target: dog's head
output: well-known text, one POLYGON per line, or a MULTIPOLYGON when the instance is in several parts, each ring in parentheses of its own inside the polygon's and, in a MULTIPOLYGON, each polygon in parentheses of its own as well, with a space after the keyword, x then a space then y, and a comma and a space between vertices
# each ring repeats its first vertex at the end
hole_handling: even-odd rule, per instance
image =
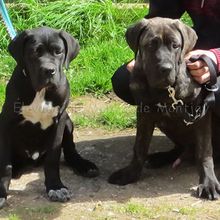
MULTIPOLYGON (((197 38, 195 31, 178 20, 157 17, 150 19, 144 19, 129 28, 126 33, 126 39, 128 44, 136 55, 136 59, 135 66, 141 70, 142 74, 144 74, 149 86, 154 89, 167 89, 168 86, 174 86, 180 97, 186 97, 189 92, 189 87, 192 83, 195 84, 191 76, 187 72, 184 57, 188 52, 192 50, 196 42, 197 38)), ((190 88, 193 89, 194 85, 190 88)))
POLYGON ((46 27, 38 28, 24 31, 21 33, 10 43, 8 48, 10 53, 16 61, 19 66, 24 69, 26 75, 30 78, 33 88, 38 91, 45 87, 52 86, 57 86, 60 82, 63 76, 63 67, 68 68, 70 63, 77 55, 79 51, 79 45, 77 41, 69 34, 64 31, 61 31, 46 27))

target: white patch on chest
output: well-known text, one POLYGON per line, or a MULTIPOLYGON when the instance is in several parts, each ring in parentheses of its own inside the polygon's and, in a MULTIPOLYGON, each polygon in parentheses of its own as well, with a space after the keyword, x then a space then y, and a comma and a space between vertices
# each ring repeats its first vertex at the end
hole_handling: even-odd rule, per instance
POLYGON ((29 121, 34 124, 38 123, 38 121, 41 125, 41 127, 44 131, 46 129, 53 124, 53 118, 57 116, 59 111, 59 106, 57 106, 53 107, 52 102, 49 101, 45 101, 45 96, 46 90, 45 88, 38 92, 37 92, 33 101, 30 105, 24 106, 21 107, 21 113, 24 118, 24 121, 29 121))

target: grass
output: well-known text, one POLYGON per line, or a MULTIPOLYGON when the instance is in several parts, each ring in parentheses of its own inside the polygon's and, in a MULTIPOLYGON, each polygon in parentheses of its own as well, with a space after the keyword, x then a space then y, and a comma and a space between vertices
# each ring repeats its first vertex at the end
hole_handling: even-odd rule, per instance
POLYGON ((100 111, 87 115, 80 113, 76 114, 75 113, 73 117, 74 123, 77 127, 84 127, 103 128, 111 130, 116 129, 134 128, 136 119, 135 108, 130 106, 118 103, 112 103, 100 111))
MULTIPOLYGON (((113 219, 120 219, 163 219, 200 219, 197 216, 201 210, 197 208, 188 206, 183 207, 178 209, 178 212, 174 209, 172 205, 168 203, 168 204, 161 203, 157 205, 148 205, 142 202, 130 201, 124 203, 119 203, 112 205, 108 205, 95 210, 91 213, 87 213, 88 215, 87 217, 91 219, 98 219, 102 220, 113 219), (110 212, 113 213, 113 217, 109 217, 106 215, 110 212), (180 211, 180 210, 184 210, 184 212, 180 211)), ((53 207, 51 204, 47 206, 42 206, 34 208, 25 208, 21 209, 21 208, 14 210, 14 214, 10 214, 8 218, 10 220, 16 220, 37 219, 41 220, 45 219, 51 219, 59 214, 58 209, 53 207)), ((80 219, 77 216, 76 219, 80 219)))
MULTIPOLYGON (((53 215, 58 213, 57 205, 39 205, 41 206, 33 207, 18 207, 12 211, 11 211, 12 213, 8 215, 8 220, 17 220, 36 219, 34 220, 52 219, 53 215)), ((5 210, 2 211, 6 212, 5 210)))
MULTIPOLYGON (((40 3, 36 0, 19 0, 14 4, 10 5, 9 10, 14 25, 17 31, 45 25, 60 29, 64 29, 80 40, 80 44, 84 45, 94 40, 99 41, 114 39, 120 39, 123 34, 126 27, 134 21, 143 17, 146 13, 146 8, 136 8, 134 9, 130 8, 125 10, 117 7, 109 0, 78 0, 60 1, 40 3)), ((2 46, 5 48, 9 42, 4 28, 0 28, 0 36, 3 36, 2 46)))
POLYGON ((112 90, 111 82, 111 78, 113 74, 117 67, 118 67, 132 57, 131 53, 126 46, 122 39, 119 41, 112 40, 108 41, 100 42, 98 46, 96 42, 82 49, 81 52, 71 67, 72 67, 68 72, 68 76, 71 86, 72 94, 78 94, 80 95, 88 93, 92 93, 98 95, 107 93, 112 90))
POLYGON ((129 128, 133 128, 135 124, 136 118, 135 112, 135 108, 124 105, 114 104, 112 105, 107 107, 102 111, 98 117, 98 120, 97 120, 101 125, 106 126, 111 129, 115 129, 116 128, 120 129, 129 128))
POLYGON ((10 220, 20 220, 22 219, 15 214, 10 214, 8 218, 10 220))
POLYGON ((126 214, 138 219, 196 219, 196 215, 200 213, 200 209, 195 207, 187 206, 182 207, 174 208, 174 206, 169 203, 161 203, 157 205, 149 205, 142 203, 134 201, 129 201, 124 204, 120 205, 115 209, 117 212, 126 214))
POLYGON ((121 212, 134 216, 140 218, 153 218, 155 213, 154 213, 152 209, 146 207, 142 204, 132 202, 128 202, 128 203, 124 205, 121 209, 121 212))
POLYGON ((44 206, 32 208, 28 208, 26 209, 28 213, 33 214, 53 214, 56 210, 56 208, 52 206, 51 206, 47 205, 49 206, 44 206))
POLYGON ((196 209, 192 207, 182 207, 179 209, 179 213, 181 213, 183 215, 187 215, 194 216, 196 213, 197 209, 196 209))

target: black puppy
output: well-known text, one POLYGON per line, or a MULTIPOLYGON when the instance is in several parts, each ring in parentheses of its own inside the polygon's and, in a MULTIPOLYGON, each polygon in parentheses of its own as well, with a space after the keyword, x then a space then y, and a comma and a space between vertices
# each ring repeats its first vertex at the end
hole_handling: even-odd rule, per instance
POLYGON ((187 71, 184 57, 195 45, 197 37, 193 30, 177 20, 161 18, 144 19, 128 29, 126 33, 126 39, 129 45, 136 55, 134 70, 131 74, 130 88, 138 106, 137 111, 137 132, 133 158, 131 162, 127 167, 112 174, 109 179, 109 183, 123 185, 137 181, 140 177, 144 162, 146 161, 148 150, 155 125, 157 126, 179 147, 183 149, 186 146, 196 150, 195 154, 197 159, 200 179, 199 182, 198 195, 204 197, 211 199, 218 199, 220 191, 220 185, 215 175, 212 154, 212 144, 219 146, 220 142, 219 135, 216 131, 219 131, 220 125, 219 120, 217 121, 213 112, 206 104, 207 99, 211 93, 207 91, 195 82, 187 71))
POLYGON ((96 165, 87 160, 83 159, 76 151, 72 135, 73 129, 73 125, 66 111, 69 100, 70 92, 68 81, 63 71, 63 67, 69 68, 69 64, 77 55, 79 51, 79 44, 72 36, 63 31, 53 29, 46 27, 31 30, 27 30, 18 35, 9 45, 9 52, 18 63, 7 86, 5 102, 0 117, 0 206, 3 205, 7 197, 7 192, 10 180, 12 176, 17 176, 23 167, 29 163, 35 163, 44 159, 45 184, 49 199, 53 201, 67 201, 70 197, 68 190, 62 183, 60 179, 59 168, 60 155, 62 148, 67 165, 74 169, 77 173, 83 176, 92 177, 97 176, 99 172, 96 165))

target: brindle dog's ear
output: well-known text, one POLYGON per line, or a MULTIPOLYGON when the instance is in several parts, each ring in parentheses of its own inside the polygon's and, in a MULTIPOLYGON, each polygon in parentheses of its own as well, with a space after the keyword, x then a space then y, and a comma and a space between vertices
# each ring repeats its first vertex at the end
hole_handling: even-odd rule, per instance
POLYGON ((143 19, 141 20, 135 24, 129 27, 126 32, 125 34, 126 40, 129 46, 134 52, 136 54, 138 50, 138 46, 140 37, 143 32, 143 31, 147 26, 149 22, 147 19, 143 19))
POLYGON ((191 28, 178 20, 175 20, 174 23, 175 26, 181 35, 182 39, 182 46, 181 59, 183 60, 186 54, 191 51, 194 47, 198 38, 196 32, 191 28))
POLYGON ((61 30, 60 35, 64 42, 65 46, 65 51, 66 49, 65 56, 65 68, 68 69, 69 67, 70 62, 78 55, 80 48, 78 41, 69 34, 67 32, 63 31, 62 32, 61 30))
POLYGON ((19 34, 10 42, 8 46, 8 50, 9 52, 16 61, 18 65, 22 66, 23 68, 24 64, 24 51, 25 43, 27 42, 28 38, 31 34, 32 33, 28 30, 27 30, 25 31, 24 31, 19 34))
POLYGON ((200 88, 199 84, 197 84, 191 75, 187 70, 186 72, 186 66, 184 60, 185 55, 193 49, 195 45, 197 40, 197 36, 194 30, 181 22, 178 20, 174 20, 174 24, 177 30, 180 34, 182 39, 182 50, 180 56, 180 64, 184 64, 185 65, 180 65, 179 68, 178 76, 176 80, 176 88, 177 92, 179 95, 179 97, 184 98, 188 96, 189 94, 193 94, 193 91, 195 91, 195 89, 200 88))

